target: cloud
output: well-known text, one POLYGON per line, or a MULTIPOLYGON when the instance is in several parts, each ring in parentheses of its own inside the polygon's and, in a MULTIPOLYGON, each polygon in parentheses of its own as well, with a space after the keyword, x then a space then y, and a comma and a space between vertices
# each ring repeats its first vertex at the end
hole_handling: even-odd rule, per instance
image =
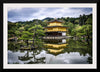
POLYGON ((87 14, 85 15, 92 13, 92 8, 9 8, 8 11, 8 20, 13 22, 20 21, 27 21, 35 19, 42 19, 47 17, 51 17, 55 18, 56 16, 56 18, 61 17, 79 17, 80 13, 82 15, 83 14, 87 14))
POLYGON ((36 9, 28 8, 22 8, 20 9, 16 8, 18 9, 13 9, 8 11, 8 20, 15 21, 22 21, 29 20, 32 16, 33 15, 39 11, 39 9, 35 8, 36 9))

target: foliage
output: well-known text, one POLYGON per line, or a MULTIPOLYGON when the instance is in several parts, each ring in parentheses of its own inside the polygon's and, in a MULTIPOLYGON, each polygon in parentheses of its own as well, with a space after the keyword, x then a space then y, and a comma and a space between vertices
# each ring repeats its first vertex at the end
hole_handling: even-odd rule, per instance
POLYGON ((92 26, 90 25, 85 25, 81 26, 81 27, 78 31, 77 35, 87 35, 85 36, 90 35, 92 34, 92 26))
POLYGON ((15 36, 16 27, 16 23, 8 22, 8 38, 15 36))
POLYGON ((27 30, 31 31, 30 32, 34 33, 33 38, 33 43, 35 47, 41 47, 42 44, 41 37, 45 35, 43 29, 44 28, 40 25, 37 25, 33 26, 27 30))
POLYGON ((32 38, 33 35, 34 34, 27 31, 23 31, 22 34, 23 35, 19 38, 23 40, 28 40, 32 38))
POLYGON ((92 18, 88 18, 86 22, 84 23, 92 25, 92 18))

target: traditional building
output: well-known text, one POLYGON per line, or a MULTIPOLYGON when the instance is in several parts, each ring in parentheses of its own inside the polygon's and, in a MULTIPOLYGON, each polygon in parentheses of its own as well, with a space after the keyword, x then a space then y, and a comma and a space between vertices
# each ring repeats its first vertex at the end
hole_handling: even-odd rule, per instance
POLYGON ((48 26, 46 28, 45 26, 45 31, 46 37, 43 38, 45 39, 62 39, 66 37, 67 27, 64 27, 62 24, 63 22, 59 20, 55 19, 53 20, 48 22, 48 26))
POLYGON ((64 27, 62 24, 63 22, 59 20, 55 19, 53 20, 48 22, 48 26, 46 27, 45 28, 45 32, 46 36, 44 37, 43 37, 45 44, 44 45, 48 52, 53 54, 57 55, 62 52, 64 51, 64 47, 65 49, 68 44, 66 42, 66 38, 67 38, 66 34, 67 30, 67 27, 64 27))

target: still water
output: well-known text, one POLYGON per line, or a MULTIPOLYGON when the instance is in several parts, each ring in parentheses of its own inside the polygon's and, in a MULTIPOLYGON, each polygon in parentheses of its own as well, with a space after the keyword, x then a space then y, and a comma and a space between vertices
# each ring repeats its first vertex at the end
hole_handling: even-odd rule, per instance
POLYGON ((37 48, 33 50, 20 50, 20 46, 21 48, 20 44, 19 44, 15 42, 9 42, 8 47, 8 64, 91 64, 92 62, 92 47, 83 42, 78 41, 71 39, 65 39, 61 40, 45 40, 44 42, 44 46, 41 48, 37 48))

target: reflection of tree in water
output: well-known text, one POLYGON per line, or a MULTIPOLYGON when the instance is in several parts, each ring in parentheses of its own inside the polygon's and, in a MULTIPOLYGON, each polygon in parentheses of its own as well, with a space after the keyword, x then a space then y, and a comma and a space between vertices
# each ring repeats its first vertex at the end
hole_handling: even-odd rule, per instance
POLYGON ((29 51, 27 51, 27 53, 23 56, 18 56, 18 59, 22 61, 26 61, 31 59, 32 58, 34 57, 29 57, 29 51))
POLYGON ((36 58, 36 55, 40 54, 41 50, 33 50, 33 55, 32 53, 34 60, 33 62, 32 60, 26 64, 35 64, 42 63, 42 64, 46 62, 44 62, 45 58, 45 57, 36 58))
POLYGON ((17 52, 19 50, 20 46, 20 44, 14 41, 13 42, 9 41, 8 44, 8 50, 10 50, 14 52, 17 52))
POLYGON ((88 57, 87 63, 88 61, 90 65, 91 63, 92 65, 92 57, 88 57))
POLYGON ((69 48, 65 51, 75 52, 73 51, 77 52, 75 51, 79 52, 84 55, 88 53, 88 54, 92 55, 92 45, 88 45, 84 42, 83 42, 76 40, 71 40, 73 39, 69 40, 68 45, 69 48))
MULTIPOLYGON (((35 49, 35 50, 31 50, 32 51, 32 56, 30 58, 29 53, 30 51, 27 51, 27 53, 24 56, 19 56, 18 59, 22 61, 27 61, 27 60, 31 60, 27 64, 38 64, 38 63, 42 63, 42 64, 46 62, 43 61, 45 60, 45 57, 36 58, 36 55, 40 54, 41 50, 35 49)), ((26 63, 25 63, 26 64, 26 63)))
POLYGON ((92 63, 92 45, 88 45, 85 43, 78 40, 71 40, 73 39, 69 40, 68 44, 69 42, 68 48, 65 49, 65 51, 69 53, 72 52, 79 52, 81 57, 81 55, 86 56, 88 53, 89 55, 89 56, 87 60, 88 63, 92 63))

